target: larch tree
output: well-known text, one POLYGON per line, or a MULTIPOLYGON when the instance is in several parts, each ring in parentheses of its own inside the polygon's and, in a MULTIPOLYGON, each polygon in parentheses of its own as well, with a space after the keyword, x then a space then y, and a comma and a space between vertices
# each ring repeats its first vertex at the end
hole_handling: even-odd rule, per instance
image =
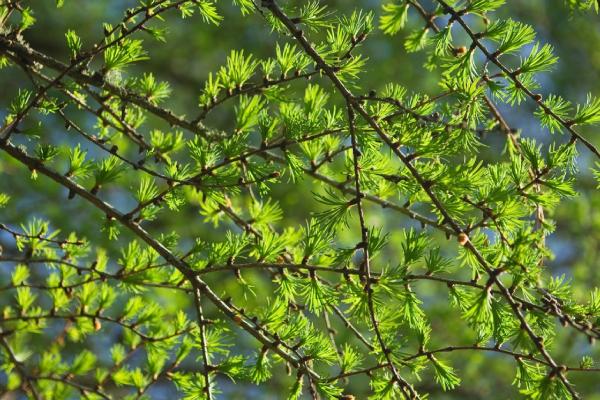
MULTIPOLYGON (((251 0, 150 0, 101 2, 0 0, 0 390, 2 399, 234 399, 238 398, 337 399, 593 399, 600 390, 599 352, 593 345, 600 336, 600 297, 597 259, 576 269, 567 262, 553 262, 563 252, 584 252, 597 248, 600 218, 594 211, 600 156, 594 126, 600 122, 600 99, 592 93, 569 101, 553 81, 562 41, 553 41, 503 0, 393 0, 382 2, 251 0), (590 226, 563 220, 570 204, 588 205, 583 214, 590 226), (566 248, 560 232, 597 244, 566 248), (195 37, 213 52, 196 52, 195 37)), ((571 30, 583 19, 598 22, 596 0, 545 1, 571 30)), ((566 71, 561 79, 574 82, 581 78, 566 71)))

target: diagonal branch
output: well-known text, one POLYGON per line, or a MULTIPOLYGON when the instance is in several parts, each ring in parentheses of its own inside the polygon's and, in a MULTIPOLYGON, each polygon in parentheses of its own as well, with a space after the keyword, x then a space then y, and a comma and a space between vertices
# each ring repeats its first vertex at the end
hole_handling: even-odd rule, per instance
MULTIPOLYGON (((340 80, 333 69, 329 66, 305 37, 303 32, 286 16, 274 0, 263 1, 264 6, 270 10, 276 18, 282 22, 306 52, 325 73, 347 101, 367 122, 377 133, 381 140, 389 146, 394 153, 403 163, 428 196, 437 209, 457 235, 464 235, 463 229, 451 216, 431 188, 431 184, 424 179, 416 168, 376 121, 362 106, 356 98, 340 80)), ((544 346, 542 338, 535 333, 523 314, 520 305, 499 278, 502 271, 492 267, 478 250, 467 238, 464 245, 474 256, 478 262, 490 277, 490 282, 496 285, 509 304, 513 312, 520 322, 522 328, 530 338, 540 353, 553 369, 552 373, 556 374, 574 398, 579 399, 579 396, 560 368, 544 346)))

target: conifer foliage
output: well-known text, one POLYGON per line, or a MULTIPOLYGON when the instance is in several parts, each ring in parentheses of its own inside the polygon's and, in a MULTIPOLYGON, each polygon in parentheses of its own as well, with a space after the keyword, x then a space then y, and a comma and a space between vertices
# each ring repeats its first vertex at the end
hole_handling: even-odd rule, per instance
MULTIPOLYGON (((7 103, 0 129, 0 383, 2 392, 37 399, 165 398, 224 399, 242 391, 292 399, 405 399, 467 397, 477 375, 497 376, 509 398, 578 399, 590 395, 594 388, 578 385, 578 376, 600 374, 594 362, 594 340, 600 338, 600 292, 574 293, 568 278, 553 275, 544 263, 553 256, 545 240, 558 228, 551 218, 563 199, 574 197, 578 167, 597 172, 600 153, 582 129, 600 123, 600 99, 591 94, 580 105, 554 94, 541 95, 541 75, 559 62, 552 46, 537 39, 534 27, 516 19, 496 17, 505 0, 385 0, 378 9, 360 8, 346 15, 322 1, 246 0, 140 0, 106 19, 95 41, 75 30, 49 33, 57 50, 34 47, 26 38, 44 16, 36 12, 36 1, 0 0, 0 74, 19 76, 18 92, 0 94, 7 103), (224 8, 236 7, 235 18, 259 21, 270 56, 260 57, 243 48, 225 48, 221 68, 205 72, 202 86, 187 88, 197 100, 193 114, 179 112, 170 101, 179 94, 151 68, 148 42, 170 52, 170 30, 179 24, 195 24, 199 30, 226 25, 224 8), (373 66, 364 52, 372 35, 404 44, 397 63, 417 52, 426 56, 421 74, 440 76, 439 93, 420 93, 391 81, 366 89, 360 82, 373 66), (52 187, 64 201, 89 211, 87 215, 46 215, 43 206, 19 223, 9 223, 24 194, 2 183, 2 175, 25 172, 30 192, 52 187), (508 122, 502 110, 529 105, 545 138, 537 141, 508 122), (96 232, 59 230, 63 218, 86 219, 96 232), (556 354, 564 337, 582 341, 577 354, 566 360, 556 354), (503 150, 494 161, 483 155, 493 134, 503 140, 503 150), (194 216, 186 225, 169 223, 178 215, 194 216)), ((598 2, 569 0, 560 5, 567 12, 597 12, 598 2)), ((81 7, 75 0, 56 0, 59 10, 81 7)))

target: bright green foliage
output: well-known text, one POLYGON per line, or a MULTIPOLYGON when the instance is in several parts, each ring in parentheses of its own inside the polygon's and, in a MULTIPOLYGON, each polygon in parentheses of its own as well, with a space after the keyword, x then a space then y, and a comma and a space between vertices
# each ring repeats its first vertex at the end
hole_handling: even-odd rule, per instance
MULTIPOLYGON (((108 46, 104 54, 104 69, 108 71, 116 69, 120 69, 132 63, 144 60, 148 58, 142 46, 142 40, 133 40, 126 38, 118 41, 115 34, 106 36, 106 46, 108 46), (113 47, 111 43, 117 43, 113 47)), ((105 27, 105 31, 109 32, 114 30, 113 26, 107 25, 105 27)))
MULTIPOLYGON (((478 378, 496 377, 506 398, 575 399, 591 394, 598 386, 579 384, 578 376, 599 373, 593 342, 600 337, 600 291, 583 277, 551 270, 554 234, 560 233, 562 206, 581 195, 581 181, 600 185, 600 153, 583 129, 600 123, 600 98, 591 94, 578 106, 541 86, 559 61, 554 49, 528 22, 517 20, 503 0, 396 0, 343 12, 323 1, 275 1, 145 0, 117 7, 93 30, 69 28, 63 33, 46 32, 45 46, 29 38, 44 17, 33 4, 18 0, 0 3, 0 67, 16 81, 16 90, 7 90, 0 129, 0 179, 17 183, 0 186, 0 387, 8 396, 57 399, 150 398, 217 399, 233 398, 356 399, 491 398, 479 391, 478 378), (419 59, 418 74, 436 81, 432 91, 380 78, 370 42, 383 51, 399 51, 393 73, 399 79, 407 60, 419 59), (232 49, 215 40, 216 60, 193 51, 192 37, 176 36, 184 26, 203 40, 207 31, 224 39, 234 21, 245 24, 256 52, 243 39, 232 49), (55 200, 60 210, 41 204, 32 209, 22 191, 55 200), (190 72, 176 64, 183 50, 199 70, 190 72), (511 118, 516 106, 538 125, 511 118), (177 82, 166 82, 163 69, 176 69, 177 82), (577 351, 560 351, 566 343, 577 351)), ((56 1, 57 15, 76 16, 77 1, 56 1)), ((593 1, 567 1, 565 11, 598 8, 593 1)))
POLYGON ((582 11, 586 10, 593 9, 597 12, 599 11, 600 5, 597 1, 591 0, 565 0, 565 2, 571 10, 577 10, 582 11))
POLYGON ((380 29, 385 33, 390 34, 394 34, 401 30, 405 26, 408 14, 409 3, 399 4, 389 3, 382 6, 384 14, 380 18, 380 29))
POLYGON ((69 30, 65 35, 68 47, 71 52, 73 58, 75 58, 78 53, 81 49, 82 45, 81 39, 80 38, 75 31, 71 30, 69 30))

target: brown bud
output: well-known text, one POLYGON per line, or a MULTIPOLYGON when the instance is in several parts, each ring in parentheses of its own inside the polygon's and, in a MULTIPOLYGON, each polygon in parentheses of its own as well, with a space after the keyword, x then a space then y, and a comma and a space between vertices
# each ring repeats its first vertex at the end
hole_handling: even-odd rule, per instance
POLYGON ((102 327, 101 321, 99 319, 95 319, 94 322, 94 327, 95 331, 99 331, 102 327))
POLYGON ((534 97, 535 101, 538 102, 542 100, 542 95, 540 94, 535 94, 534 97))
POLYGON ((458 243, 462 246, 465 246, 466 244, 469 240, 469 238, 467 234, 461 232, 457 237, 457 239, 458 243))
POLYGON ((468 49, 464 46, 459 46, 461 47, 455 48, 455 52, 456 56, 461 56, 465 54, 466 54, 467 50, 468 49))
POLYGON ((242 317, 238 314, 236 314, 235 316, 234 314, 233 320, 236 325, 241 325, 242 321, 243 321, 242 317))

